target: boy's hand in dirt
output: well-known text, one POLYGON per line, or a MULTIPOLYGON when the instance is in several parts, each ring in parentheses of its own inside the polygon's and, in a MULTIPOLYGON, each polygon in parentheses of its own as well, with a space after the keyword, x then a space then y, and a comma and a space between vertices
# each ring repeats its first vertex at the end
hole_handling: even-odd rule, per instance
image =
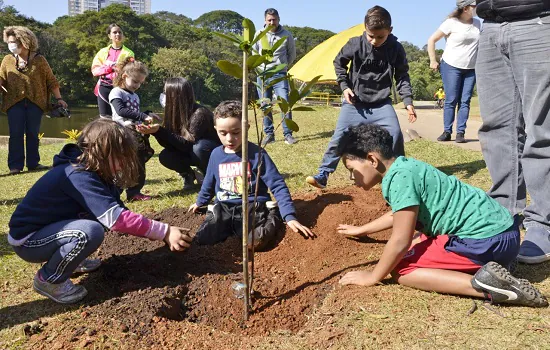
POLYGON ((347 103, 352 104, 354 104, 354 101, 355 95, 351 89, 349 88, 348 88, 343 91, 344 97, 347 103))
POLYGON ((379 281, 373 278, 373 275, 371 271, 352 271, 347 273, 340 279, 339 284, 344 285, 348 285, 353 284, 351 285, 371 286, 377 284, 379 281))
POLYGON ((164 240, 168 245, 171 251, 183 251, 190 247, 190 243, 192 242, 192 238, 188 235, 189 229, 172 226, 170 226, 168 232, 165 237, 164 240))
POLYGON ((357 237, 361 237, 366 235, 367 234, 363 231, 362 226, 356 226, 343 224, 339 224, 341 225, 338 225, 337 232, 344 235, 348 236, 357 237))
POLYGON ((295 233, 299 233, 307 238, 316 238, 316 235, 307 227, 303 225, 296 220, 291 220, 287 222, 287 224, 295 233))
POLYGON ((199 206, 195 203, 193 204, 189 207, 188 212, 190 212, 197 213, 199 209, 199 206))
POLYGON ((414 123, 417 119, 417 117, 415 109, 413 105, 409 105, 406 107, 408 114, 408 119, 410 123, 414 123))

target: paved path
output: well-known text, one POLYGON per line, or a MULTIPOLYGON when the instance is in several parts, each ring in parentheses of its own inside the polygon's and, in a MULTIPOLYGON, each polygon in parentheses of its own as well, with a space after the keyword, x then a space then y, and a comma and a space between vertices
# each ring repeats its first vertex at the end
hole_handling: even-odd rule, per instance
MULTIPOLYGON (((413 129, 422 137, 431 141, 436 141, 443 131, 443 109, 433 109, 433 102, 428 101, 424 102, 415 102, 418 118, 416 122, 411 125, 408 121, 407 111, 398 105, 396 108, 402 130, 406 141, 410 140, 406 131, 413 129)), ((467 128, 465 136, 467 143, 459 144, 454 142, 455 133, 452 137, 452 141, 439 143, 456 146, 472 150, 481 151, 481 147, 478 138, 478 131, 482 123, 478 120, 470 119, 467 124, 467 128)))

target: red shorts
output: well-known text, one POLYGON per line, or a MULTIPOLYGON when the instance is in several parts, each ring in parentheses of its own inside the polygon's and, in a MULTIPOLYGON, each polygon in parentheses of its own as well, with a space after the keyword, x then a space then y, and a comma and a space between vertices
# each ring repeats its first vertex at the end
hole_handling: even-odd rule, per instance
POLYGON ((429 237, 423 234, 420 237, 421 241, 412 247, 398 264, 394 270, 400 275, 405 275, 419 268, 426 268, 450 270, 458 271, 473 274, 478 271, 482 266, 463 256, 453 252, 448 251, 444 248, 449 239, 449 235, 440 235, 433 237, 429 237))

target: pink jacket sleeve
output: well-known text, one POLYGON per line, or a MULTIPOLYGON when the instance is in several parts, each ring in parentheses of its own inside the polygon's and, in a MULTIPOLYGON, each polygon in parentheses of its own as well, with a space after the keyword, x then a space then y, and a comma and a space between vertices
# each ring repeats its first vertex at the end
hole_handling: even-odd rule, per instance
POLYGON ((167 233, 169 226, 164 223, 149 219, 140 214, 135 213, 124 209, 118 217, 115 223, 111 228, 112 230, 133 235, 136 236, 148 238, 154 240, 163 240, 167 233))
POLYGON ((103 66, 98 66, 92 67, 92 72, 93 76, 102 76, 110 73, 113 72, 113 67, 109 65, 101 65, 103 66))

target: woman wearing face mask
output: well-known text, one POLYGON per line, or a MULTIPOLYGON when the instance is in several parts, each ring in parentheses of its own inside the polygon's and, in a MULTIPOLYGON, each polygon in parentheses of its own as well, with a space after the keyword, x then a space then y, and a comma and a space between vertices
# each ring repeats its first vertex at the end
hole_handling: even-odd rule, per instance
POLYGON ((444 105, 444 132, 438 137, 438 141, 450 141, 455 117, 455 111, 458 104, 458 111, 455 143, 466 143, 465 136, 466 125, 469 115, 470 103, 475 83, 475 66, 480 35, 481 21, 475 18, 475 12, 476 2, 472 0, 456 0, 457 7, 433 34, 428 41, 428 51, 430 59, 430 67, 435 70, 439 69, 441 73, 446 97, 444 105), (446 41, 445 49, 440 63, 436 61, 435 43, 444 37, 446 41))
POLYGON ((39 131, 43 112, 50 109, 50 95, 53 94, 58 104, 65 108, 68 106, 61 96, 58 83, 45 57, 38 53, 38 41, 34 33, 26 27, 16 26, 5 27, 3 34, 3 38, 11 53, 5 56, 0 66, 0 91, 3 95, 1 110, 8 115, 9 132, 10 136, 9 141, 8 164, 11 174, 18 174, 23 170, 25 162, 28 170, 40 170, 48 168, 40 164, 39 145, 39 131), (25 156, 25 135, 26 137, 26 159, 25 156))
POLYGON ((109 100, 109 94, 113 88, 113 81, 117 73, 116 66, 121 64, 129 57, 134 57, 134 53, 129 49, 123 45, 124 37, 121 27, 116 24, 110 24, 106 31, 111 43, 106 47, 101 49, 94 58, 91 69, 93 76, 99 78, 94 91, 98 101, 99 113, 101 117, 111 118, 112 112, 109 100))

